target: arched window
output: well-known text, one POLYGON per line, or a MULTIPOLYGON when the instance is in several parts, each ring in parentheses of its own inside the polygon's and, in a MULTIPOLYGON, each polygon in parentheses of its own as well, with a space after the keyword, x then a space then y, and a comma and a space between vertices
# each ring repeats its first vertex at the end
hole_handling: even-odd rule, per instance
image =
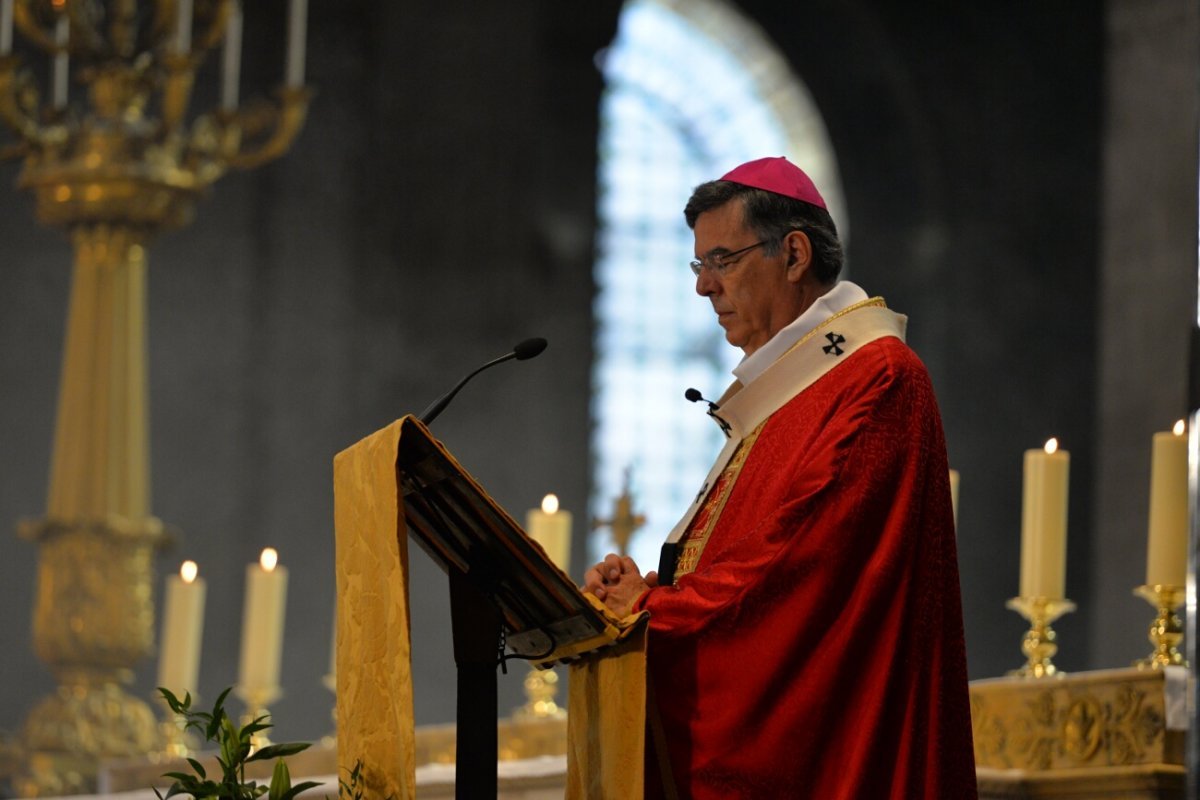
MULTIPOLYGON (((602 101, 599 149, 599 213, 596 365, 593 374, 593 518, 607 518, 629 472, 638 508, 648 518, 629 548, 643 570, 655 567, 660 542, 692 500, 724 438, 702 407, 684 400, 685 388, 696 387, 708 398, 721 395, 742 353, 726 343, 708 302, 697 295, 687 262, 693 257, 692 237, 681 211, 695 184, 717 177, 741 162, 764 156, 784 155, 807 171, 821 189, 844 238, 846 230, 840 183, 826 132, 807 90, 795 77, 762 29, 721 0, 630 0, 622 11, 617 38, 600 57, 607 87, 602 101)), ((596 557, 614 548, 605 531, 592 539, 589 552, 596 557)))

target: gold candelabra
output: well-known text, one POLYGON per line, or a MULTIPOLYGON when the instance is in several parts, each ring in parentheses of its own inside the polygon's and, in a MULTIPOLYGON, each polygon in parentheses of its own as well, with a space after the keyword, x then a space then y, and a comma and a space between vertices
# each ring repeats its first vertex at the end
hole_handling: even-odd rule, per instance
POLYGON ((1031 626, 1024 636, 1022 642, 1022 651, 1028 659, 1023 667, 1009 672, 1011 676, 1028 678, 1042 678, 1062 676, 1051 660, 1057 651, 1056 635, 1050 624, 1064 614, 1075 610, 1076 606, 1070 600, 1039 597, 1017 597, 1009 600, 1005 606, 1016 611, 1029 621, 1031 626))
POLYGON ((1153 651, 1145 658, 1134 661, 1134 666, 1140 669, 1161 669, 1166 666, 1186 666, 1187 662, 1178 648, 1183 638, 1183 628, 1182 623, 1176 611, 1185 602, 1185 589, 1180 586, 1156 584, 1141 586, 1134 590, 1134 594, 1143 598, 1157 610, 1157 615, 1149 630, 1149 640, 1154 647, 1153 651))
POLYGON ((238 103, 242 12, 238 0, 0 0, 0 134, 7 127, 10 141, 0 141, 0 158, 22 160, 17 186, 32 192, 39 221, 65 230, 75 251, 46 516, 21 522, 19 532, 40 546, 32 640, 36 654, 55 674, 58 690, 33 707, 22 734, 23 765, 12 781, 22 797, 92 791, 98 767, 103 759, 153 753, 162 745, 151 706, 126 691, 133 664, 154 652, 152 554, 164 541, 163 523, 150 514, 146 366, 146 247, 156 233, 188 224, 198 198, 230 168, 251 168, 286 153, 304 123, 310 95, 303 82, 305 0, 291 0, 286 80, 273 102, 238 103), (222 51, 220 104, 194 115, 189 111, 198 68, 220 47, 222 51), (41 57, 49 61, 49 91, 42 91, 30 62, 41 57))

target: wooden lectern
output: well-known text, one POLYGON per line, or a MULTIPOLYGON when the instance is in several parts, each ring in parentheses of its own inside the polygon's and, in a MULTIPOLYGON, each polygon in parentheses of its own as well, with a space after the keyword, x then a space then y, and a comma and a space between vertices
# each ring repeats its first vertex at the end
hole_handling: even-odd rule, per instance
MULTIPOLYGON (((619 621, 594 599, 582 593, 521 528, 482 488, 416 418, 408 416, 342 452, 335 460, 335 502, 337 519, 339 614, 338 672, 339 739, 345 713, 377 713, 356 686, 344 699, 340 680, 364 653, 368 666, 400 636, 407 636, 407 593, 395 580, 371 577, 372 560, 396 560, 400 585, 407 579, 407 555, 402 542, 405 529, 448 575, 458 688, 456 798, 495 797, 497 784, 497 703, 496 670, 506 658, 522 658, 542 667, 578 659, 581 655, 620 641, 635 621, 619 621), (400 607, 402 626, 385 619, 395 630, 355 632, 343 619, 378 612, 378 604, 400 607), (356 642, 342 641, 347 629, 356 642)), ((395 679, 382 657, 383 671, 376 669, 373 692, 390 702, 401 702, 395 692, 378 685, 395 679)), ((394 731, 403 726, 403 710, 384 720, 394 731)), ((409 704, 407 724, 411 733, 411 678, 405 673, 409 704)), ((401 656, 391 660, 408 662, 407 639, 401 656)), ((366 741, 376 734, 373 728, 355 741, 366 741)), ((349 752, 342 760, 361 757, 349 752)))

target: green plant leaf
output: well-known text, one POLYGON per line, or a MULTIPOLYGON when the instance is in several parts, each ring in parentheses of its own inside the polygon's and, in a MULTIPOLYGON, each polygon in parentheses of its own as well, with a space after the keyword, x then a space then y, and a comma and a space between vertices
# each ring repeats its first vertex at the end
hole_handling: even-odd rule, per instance
POLYGON ((164 687, 158 687, 158 691, 164 698, 171 710, 177 714, 185 714, 189 711, 191 702, 190 692, 185 694, 185 699, 181 701, 169 690, 164 687))
POLYGON ((220 728, 221 720, 227 718, 223 705, 225 700, 232 688, 228 686, 219 696, 214 704, 211 717, 208 723, 208 727, 206 733, 206 739, 212 741, 220 728))
POLYGON ((225 760, 231 767, 244 762, 245 757, 249 750, 249 739, 242 737, 241 733, 228 717, 223 717, 220 726, 221 750, 225 760))
POLYGON ((273 727, 272 723, 268 722, 269 715, 264 715, 254 719, 240 729, 240 734, 243 738, 248 739, 253 734, 273 727))
POLYGON ((317 787, 323 785, 319 782, 311 781, 304 781, 291 788, 278 798, 278 800, 292 800, 300 793, 308 789, 317 787))
POLYGON ((261 731, 271 728, 272 726, 268 724, 262 724, 250 723, 239 730, 239 737, 247 741, 255 734, 261 731))
POLYGON ((270 800, 281 800, 283 794, 291 788, 290 783, 290 774, 285 760, 281 758, 275 762, 272 778, 269 789, 269 796, 270 800))
MULTIPOLYGON (((195 758, 186 759, 196 774, 170 772, 163 775, 175 780, 164 794, 154 787, 155 798, 162 800, 180 795, 190 795, 198 800, 292 800, 301 792, 321 785, 310 781, 293 788, 285 758, 309 747, 308 743, 296 742, 270 745, 252 754, 251 742, 256 733, 273 727, 265 713, 239 728, 223 708, 231 687, 222 692, 214 704, 211 713, 190 709, 194 698, 187 692, 182 700, 161 686, 158 690, 174 713, 183 718, 185 729, 195 729, 204 733, 205 739, 217 745, 216 759, 222 771, 222 779, 219 783, 209 779, 204 765, 195 758), (276 758, 271 785, 259 785, 256 781, 245 782, 245 766, 250 761, 261 761, 276 758)), ((351 784, 358 783, 361 761, 351 773, 351 784)), ((362 790, 352 785, 356 799, 362 797, 362 790)))
POLYGON ((221 797, 222 786, 212 781, 205 781, 197 784, 190 790, 194 797, 201 798, 214 798, 221 797))
POLYGON ((296 742, 270 745, 257 751, 247 759, 247 762, 259 760, 265 760, 280 757, 290 756, 295 754, 301 752, 311 746, 310 743, 296 742))

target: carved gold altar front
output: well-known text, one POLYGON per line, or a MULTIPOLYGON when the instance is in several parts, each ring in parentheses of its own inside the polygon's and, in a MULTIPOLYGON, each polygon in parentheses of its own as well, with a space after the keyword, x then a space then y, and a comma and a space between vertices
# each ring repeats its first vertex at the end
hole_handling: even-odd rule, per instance
POLYGON ((1121 669, 1072 674, 1059 678, 1034 679, 1008 678, 974 681, 970 689, 975 754, 981 798, 1122 798, 1129 800, 1184 798, 1184 731, 1182 727, 1183 677, 1158 670, 1121 669))

